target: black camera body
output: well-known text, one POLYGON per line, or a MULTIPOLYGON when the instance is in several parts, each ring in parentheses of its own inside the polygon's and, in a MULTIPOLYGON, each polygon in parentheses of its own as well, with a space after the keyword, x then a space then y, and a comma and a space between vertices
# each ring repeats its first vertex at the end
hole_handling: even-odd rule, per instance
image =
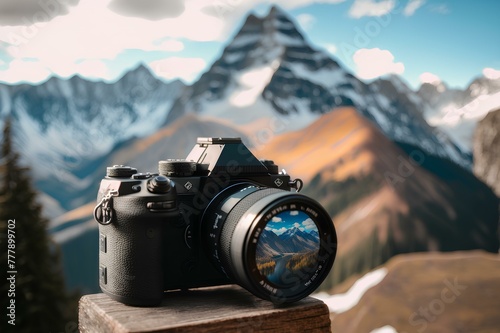
MULTIPOLYGON (((245 287, 259 297, 276 302, 291 302, 306 296, 322 281, 332 266, 336 251, 336 235, 330 218, 317 202, 290 190, 301 188, 301 180, 292 180, 271 161, 259 161, 238 138, 199 138, 187 159, 159 161, 159 173, 137 173, 136 169, 124 166, 107 167, 107 176, 101 181, 94 216, 99 224, 99 280, 102 291, 122 303, 140 306, 154 306, 161 302, 165 291, 237 283, 245 287), (311 232, 303 233, 294 228, 302 237, 288 238, 295 242, 288 252, 278 253, 284 245, 264 242, 264 234, 286 211, 290 217, 302 216, 304 221, 310 217, 315 221, 327 219, 327 223, 315 223, 311 232), (315 263, 300 270, 291 264, 307 256, 315 263), (268 266, 275 265, 280 260, 287 265, 279 275, 275 269, 270 273, 268 266), (300 242, 304 237, 309 239, 302 248, 300 242), (271 282, 274 273, 275 282, 271 282)), ((312 224, 304 222, 302 231, 312 224)))

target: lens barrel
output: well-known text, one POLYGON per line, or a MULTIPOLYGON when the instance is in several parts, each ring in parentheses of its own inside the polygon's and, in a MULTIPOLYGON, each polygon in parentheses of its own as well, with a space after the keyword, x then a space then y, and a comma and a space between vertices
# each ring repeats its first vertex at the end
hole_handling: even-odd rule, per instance
POLYGON ((297 301, 307 296, 315 290, 327 276, 334 262, 337 246, 336 234, 331 218, 318 202, 303 195, 273 188, 260 187, 251 183, 239 183, 226 188, 214 198, 206 210, 202 219, 202 230, 210 256, 214 264, 231 279, 257 296, 275 303, 284 303, 297 301))

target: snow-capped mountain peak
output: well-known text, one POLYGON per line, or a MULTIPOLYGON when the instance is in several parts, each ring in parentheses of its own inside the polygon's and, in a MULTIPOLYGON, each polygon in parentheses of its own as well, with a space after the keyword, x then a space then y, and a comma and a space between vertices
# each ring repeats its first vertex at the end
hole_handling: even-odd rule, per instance
MULTIPOLYGON (((236 35, 233 40, 228 46, 223 59, 228 63, 233 63, 243 58, 250 60, 255 64, 260 62, 265 63, 269 63, 283 55, 284 47, 295 46, 304 46, 306 43, 304 38, 300 32, 296 29, 295 25, 282 10, 275 6, 270 11, 268 15, 262 18, 259 18, 253 14, 249 15, 241 29, 236 35)), ((250 64, 246 63, 247 67, 250 64)))
POLYGON ((222 55, 200 79, 188 89, 182 100, 178 101, 169 115, 169 122, 189 112, 195 112, 204 116, 222 118, 238 126, 252 137, 258 137, 261 131, 270 131, 274 134, 302 128, 312 123, 322 114, 341 106, 353 106, 363 115, 372 121, 392 140, 412 144, 438 156, 445 156, 466 167, 470 166, 470 156, 462 151, 444 134, 430 127, 422 116, 430 112, 428 104, 422 96, 414 92, 398 76, 391 76, 367 84, 359 80, 323 51, 313 48, 297 28, 293 20, 283 11, 274 6, 266 16, 260 17, 251 14, 223 51, 222 55))
POLYGON ((16 142, 23 154, 24 163, 37 166, 33 170, 34 176, 38 183, 49 183, 47 193, 66 203, 72 198, 65 191, 77 190, 72 194, 77 197, 77 191, 89 187, 91 180, 86 177, 94 171, 89 166, 96 161, 103 158, 118 145, 130 139, 147 136, 157 131, 164 123, 174 101, 184 87, 179 81, 166 83, 155 78, 146 67, 140 66, 113 83, 87 81, 78 76, 67 79, 53 77, 38 85, 21 84, 12 86, 0 85, 0 94, 2 98, 0 115, 12 115, 16 142))

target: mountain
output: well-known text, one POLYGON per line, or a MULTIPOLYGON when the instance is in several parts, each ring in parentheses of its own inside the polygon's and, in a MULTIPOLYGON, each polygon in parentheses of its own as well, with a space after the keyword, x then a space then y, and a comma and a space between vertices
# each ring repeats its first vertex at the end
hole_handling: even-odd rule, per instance
POLYGON ((474 157, 474 173, 494 190, 497 196, 500 197, 500 113, 500 109, 488 113, 478 124, 475 130, 473 147, 474 157))
POLYGON ((32 166, 33 175, 37 181, 37 187, 60 203, 66 210, 85 203, 78 198, 80 191, 88 187, 94 180, 87 177, 93 170, 96 161, 103 158, 119 145, 134 138, 147 136, 155 132, 162 126, 174 101, 184 87, 180 81, 166 83, 157 79, 144 66, 140 66, 114 83, 94 82, 75 76, 69 79, 52 78, 38 85, 21 84, 12 86, 0 85, 0 115, 12 115, 15 137, 15 142, 23 157, 25 163, 32 166))
POLYGON ((430 105, 424 112, 424 116, 430 125, 438 127, 456 142, 462 151, 472 152, 473 140, 473 134, 478 122, 482 119, 491 111, 500 108, 500 79, 488 78, 483 76, 475 79, 463 90, 447 88, 446 84, 441 82, 433 84, 427 83, 423 84, 417 92, 417 95, 424 99, 430 105))
POLYGON ((225 119, 247 131, 257 144, 262 144, 266 137, 287 131, 304 128, 323 114, 337 107, 354 106, 358 112, 370 120, 393 140, 415 145, 434 155, 448 158, 467 168, 471 165, 470 156, 453 143, 445 134, 430 127, 422 116, 428 105, 424 100, 397 77, 378 80, 371 84, 363 83, 345 69, 324 51, 313 48, 286 13, 274 6, 265 17, 249 15, 241 28, 224 49, 221 56, 199 80, 185 90, 181 98, 177 100, 169 114, 170 121, 190 112, 225 119))
POLYGON ((399 255, 381 267, 354 282, 350 281, 336 288, 337 292, 332 296, 319 295, 331 308, 332 330, 347 333, 394 332, 434 332, 445 333, 468 332, 496 332, 500 326, 498 314, 500 307, 500 290, 497 283, 500 278, 500 257, 496 254, 492 254, 481 251, 437 253, 426 253, 399 255))
POLYGON ((439 82, 437 83, 423 83, 416 92, 418 96, 425 100, 425 101, 433 107, 428 110, 429 114, 425 114, 425 116, 429 117, 446 105, 457 102, 462 102, 464 97, 463 96, 463 91, 456 89, 449 88, 444 82, 439 82))
POLYGON ((496 253, 499 247, 498 230, 499 200, 489 188, 469 172, 449 161, 429 154, 420 148, 411 145, 391 142, 379 129, 352 108, 341 108, 324 115, 305 129, 278 135, 255 152, 257 157, 271 159, 295 178, 301 178, 304 182, 303 193, 318 200, 332 216, 338 235, 339 246, 335 268, 325 287, 333 285, 353 274, 363 272, 384 262, 396 254, 419 251, 445 251, 481 249, 496 253))
POLYGON ((319 244, 319 235, 316 233, 310 233, 303 231, 296 227, 294 227, 279 235, 270 230, 264 229, 259 238, 259 244, 256 251, 257 257, 270 257, 284 253, 299 253, 309 251, 317 251, 319 244))
POLYGON ((288 230, 279 236, 279 237, 284 244, 287 244, 288 252, 298 253, 299 252, 303 252, 307 250, 316 251, 319 246, 319 239, 318 235, 311 234, 305 231, 301 231, 299 228, 295 227, 288 230))
MULTIPOLYGON (((416 92, 416 94, 425 100, 432 107, 429 111, 437 112, 444 107, 451 105, 458 107, 462 107, 480 96, 492 95, 500 91, 500 79, 492 78, 488 78, 484 76, 479 76, 471 81, 465 89, 450 88, 445 82, 423 83, 416 92)), ((425 116, 428 117, 433 116, 433 114, 429 114, 425 116)))

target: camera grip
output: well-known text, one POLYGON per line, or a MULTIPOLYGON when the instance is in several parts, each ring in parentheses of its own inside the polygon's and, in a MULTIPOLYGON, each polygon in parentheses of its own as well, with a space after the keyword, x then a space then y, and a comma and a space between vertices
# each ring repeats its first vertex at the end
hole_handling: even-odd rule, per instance
POLYGON ((100 284, 102 291, 114 299, 126 304, 141 306, 152 306, 160 304, 163 296, 163 257, 162 245, 165 221, 172 213, 153 213, 146 209, 147 199, 138 197, 133 198, 121 197, 116 197, 113 203, 117 218, 109 225, 99 225, 100 239, 99 264, 100 284))

